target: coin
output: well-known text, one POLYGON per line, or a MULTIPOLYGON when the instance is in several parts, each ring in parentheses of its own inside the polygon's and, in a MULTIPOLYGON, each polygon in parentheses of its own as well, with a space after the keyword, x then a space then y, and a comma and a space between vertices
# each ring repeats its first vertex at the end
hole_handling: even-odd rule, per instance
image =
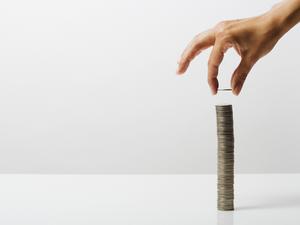
POLYGON ((216 108, 217 128, 218 152, 217 156, 218 160, 217 172, 218 172, 217 188, 218 192, 218 209, 223 211, 232 210, 234 209, 234 135, 233 118, 233 114, 232 105, 217 105, 216 108))
POLYGON ((218 91, 232 91, 232 89, 230 88, 219 88, 218 91))

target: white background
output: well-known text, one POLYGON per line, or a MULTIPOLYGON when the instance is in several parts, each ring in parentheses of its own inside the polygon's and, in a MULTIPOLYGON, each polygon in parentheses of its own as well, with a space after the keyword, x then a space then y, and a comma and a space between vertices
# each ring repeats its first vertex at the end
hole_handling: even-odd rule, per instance
MULTIPOLYGON (((0 172, 7 173, 214 173, 216 169, 216 130, 214 104, 220 97, 211 97, 206 80, 208 51, 199 56, 192 64, 185 77, 175 76, 177 61, 186 44, 199 32, 211 27, 221 20, 254 16, 269 10, 276 1, 203 0, 161 1, 115 0, 109 1, 75 0, 32 1, 11 0, 1 2, 0 12, 0 172)), ((300 105, 299 73, 300 31, 299 26, 293 29, 280 41, 271 54, 259 61, 252 71, 240 97, 229 97, 234 106, 236 145, 236 172, 300 172, 299 123, 300 105)), ((219 72, 225 86, 239 60, 233 51, 229 51, 219 72)))

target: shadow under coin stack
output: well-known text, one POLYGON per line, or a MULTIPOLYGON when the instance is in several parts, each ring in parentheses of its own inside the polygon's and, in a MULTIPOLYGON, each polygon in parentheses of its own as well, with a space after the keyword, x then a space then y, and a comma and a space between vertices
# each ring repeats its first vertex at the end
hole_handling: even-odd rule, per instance
POLYGON ((225 211, 234 210, 234 143, 233 120, 233 116, 232 105, 216 105, 217 126, 218 144, 218 210, 225 211))

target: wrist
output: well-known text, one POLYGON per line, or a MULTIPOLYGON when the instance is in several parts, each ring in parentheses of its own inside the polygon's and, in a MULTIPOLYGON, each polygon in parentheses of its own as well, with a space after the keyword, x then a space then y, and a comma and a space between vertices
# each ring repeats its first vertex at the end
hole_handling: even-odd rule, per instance
POLYGON ((279 37, 281 37, 293 27, 300 21, 300 0, 286 0, 276 5, 267 13, 266 14, 267 17, 271 27, 277 32, 274 33, 278 33, 279 37))

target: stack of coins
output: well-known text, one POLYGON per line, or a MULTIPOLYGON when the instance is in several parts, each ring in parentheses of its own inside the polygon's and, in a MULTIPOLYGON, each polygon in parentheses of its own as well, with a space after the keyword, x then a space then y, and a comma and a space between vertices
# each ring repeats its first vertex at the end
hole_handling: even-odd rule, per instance
POLYGON ((218 210, 226 211, 229 210, 234 210, 234 157, 234 141, 233 122, 233 118, 232 105, 216 105, 217 126, 218 144, 218 210))

